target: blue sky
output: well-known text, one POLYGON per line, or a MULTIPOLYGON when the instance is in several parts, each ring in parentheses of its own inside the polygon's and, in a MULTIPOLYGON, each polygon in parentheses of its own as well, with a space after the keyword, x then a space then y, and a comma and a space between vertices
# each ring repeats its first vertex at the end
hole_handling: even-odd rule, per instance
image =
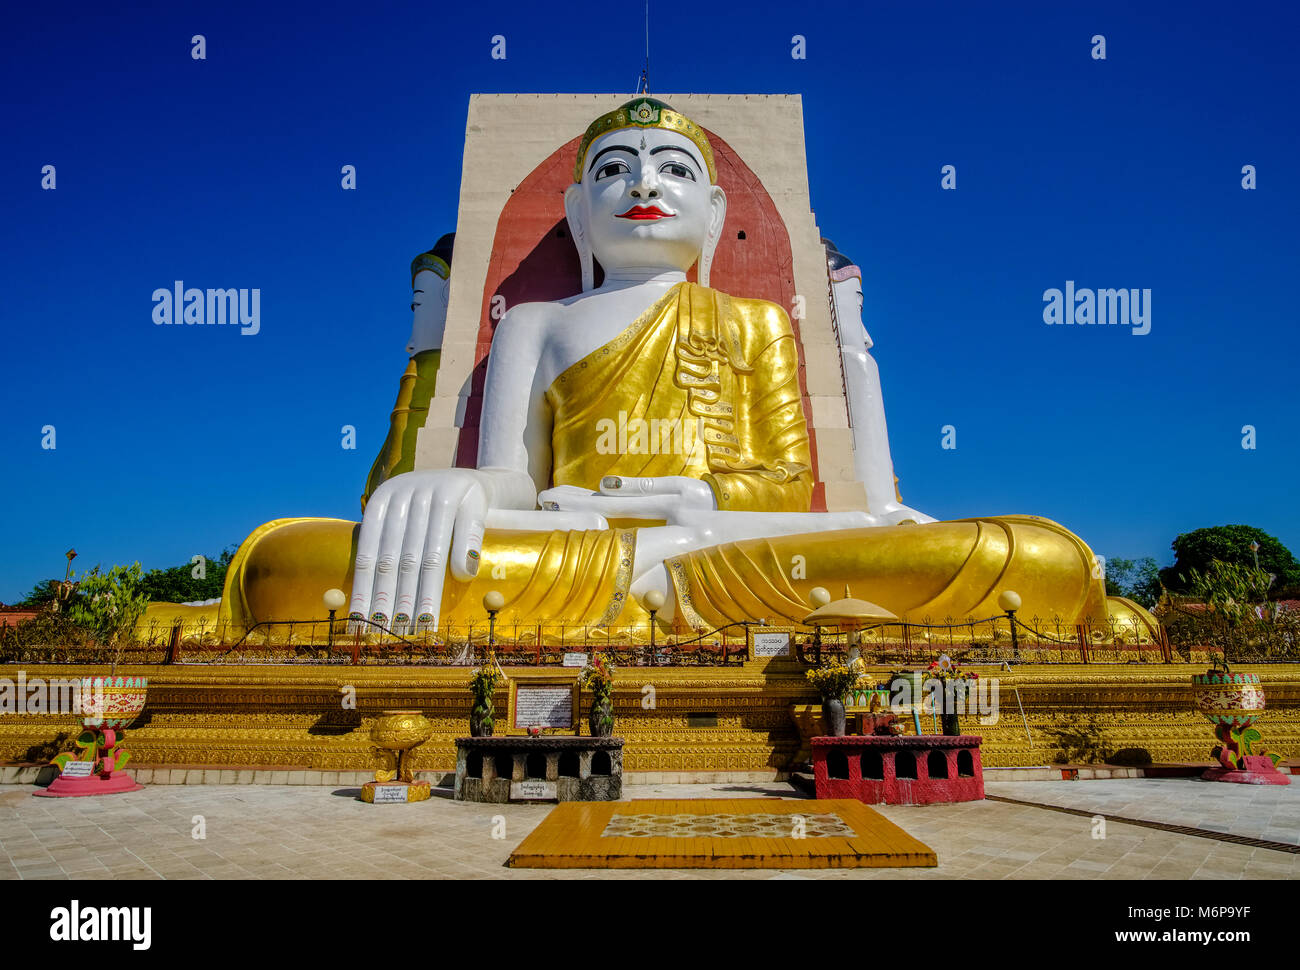
MULTIPOLYGON (((1176 534, 1225 521, 1258 525, 1300 552, 1296 303, 1300 178, 1295 108, 1300 70, 1293 48, 1300 20, 1294 5, 1146 4, 709 4, 683 8, 651 0, 651 90, 803 95, 812 201, 821 231, 863 267, 867 320, 882 373, 895 464, 907 502, 941 518, 1028 511, 1064 522, 1105 556, 1170 558, 1176 534), (1069 279, 1081 286, 1151 288, 1152 332, 1044 325, 1042 292, 1069 279), (943 164, 957 166, 957 191, 939 190, 943 164), (1090 58, 1090 37, 1106 35, 1107 60, 1090 58), (1258 189, 1241 189, 1242 165, 1257 166, 1258 189), (807 60, 790 58, 792 35, 807 37, 807 60), (939 447, 945 424, 957 427, 957 449, 939 447), (1257 427, 1257 449, 1241 448, 1244 424, 1257 427)), ((0 217, 3 348, 0 358, 0 601, 14 601, 79 550, 78 567, 134 561, 165 567, 236 544, 262 521, 296 514, 357 518, 365 476, 386 429, 410 327, 408 261, 454 227, 468 95, 473 92, 629 92, 639 76, 644 42, 640 1, 595 4, 278 4, 140 4, 127 14, 75 3, 54 16, 28 4, 5 11, 0 217), (226 328, 154 327, 150 294, 178 278, 192 285, 262 288, 262 331, 254 338, 226 328), (357 165, 358 191, 339 189, 342 164, 357 165), (358 450, 339 448, 341 425, 357 426, 358 450), (57 190, 40 190, 41 166, 57 165, 57 190), (190 58, 191 35, 206 36, 207 60, 190 58), (492 35, 507 37, 507 59, 490 58, 492 35), (41 449, 42 426, 56 426, 57 449, 41 449)))

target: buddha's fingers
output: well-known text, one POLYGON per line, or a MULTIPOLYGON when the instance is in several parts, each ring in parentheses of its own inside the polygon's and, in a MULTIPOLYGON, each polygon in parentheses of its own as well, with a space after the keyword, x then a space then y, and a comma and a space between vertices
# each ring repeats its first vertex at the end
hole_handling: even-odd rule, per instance
POLYGON ((402 540, 397 576, 396 598, 394 607, 393 630, 402 635, 410 629, 412 617, 416 615, 415 603, 420 577, 420 565, 427 537, 431 502, 431 496, 425 491, 417 490, 412 497, 402 540))
POLYGON ((704 510, 716 508, 716 502, 711 488, 706 482, 684 476, 638 477, 624 476, 605 476, 600 483, 600 494, 608 496, 631 497, 657 497, 672 498, 679 507, 704 510))
POLYGON ((447 497, 433 497, 429 510, 426 536, 421 556, 418 582, 417 625, 420 630, 432 630, 437 628, 440 615, 442 595, 445 582, 446 567, 454 522, 459 503, 460 494, 447 497))
POLYGON ((399 563, 413 491, 408 487, 402 487, 395 490, 384 514, 378 553, 376 559, 369 620, 387 628, 393 615, 393 605, 395 601, 399 563))
POLYGON ((681 500, 677 495, 625 495, 617 493, 607 494, 563 486, 545 490, 537 498, 548 515, 557 512, 580 513, 592 513, 607 519, 611 517, 659 520, 668 519, 681 500))
MULTIPOLYGON (((375 573, 376 562, 378 558, 385 516, 394 490, 386 483, 375 491, 367 505, 358 538, 358 549, 355 561, 351 603, 348 616, 353 620, 364 620, 369 616, 375 573)), ((358 632, 361 625, 356 625, 358 632)))
POLYGON ((478 573, 488 511, 488 505, 486 493, 481 485, 476 482, 470 486, 461 502, 456 515, 451 547, 449 565, 453 575, 460 582, 470 582, 478 573))

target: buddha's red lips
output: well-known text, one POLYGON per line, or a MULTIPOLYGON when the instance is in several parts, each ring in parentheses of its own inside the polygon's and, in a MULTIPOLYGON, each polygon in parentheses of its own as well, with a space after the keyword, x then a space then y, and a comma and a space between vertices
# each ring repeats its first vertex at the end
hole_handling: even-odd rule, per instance
POLYGON ((634 206, 622 214, 618 214, 617 218, 622 218, 638 220, 651 220, 674 217, 674 214, 665 212, 657 207, 638 206, 634 206))

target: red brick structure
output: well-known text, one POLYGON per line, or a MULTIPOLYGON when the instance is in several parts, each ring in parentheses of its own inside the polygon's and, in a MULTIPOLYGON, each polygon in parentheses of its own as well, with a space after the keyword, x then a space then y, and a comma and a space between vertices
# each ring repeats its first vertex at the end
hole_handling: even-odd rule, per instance
POLYGON ((7 627, 11 626, 15 627, 20 623, 30 619, 34 618, 38 615, 38 611, 0 606, 0 627, 7 627))
POLYGON ((817 799, 854 798, 869 804, 927 804, 984 799, 984 790, 979 736, 962 735, 814 737, 811 741, 817 799))

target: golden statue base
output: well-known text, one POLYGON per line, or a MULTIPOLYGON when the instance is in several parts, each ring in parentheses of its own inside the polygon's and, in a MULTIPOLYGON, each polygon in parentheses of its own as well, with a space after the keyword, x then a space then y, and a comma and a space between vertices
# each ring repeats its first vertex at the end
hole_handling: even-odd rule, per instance
MULTIPOLYGON (((148 708, 131 733, 132 767, 304 769, 325 772, 375 770, 372 728, 385 711, 418 709, 431 724, 430 740, 410 752, 409 771, 453 773, 456 762, 455 738, 467 735, 471 703, 467 668, 303 665, 162 665, 118 670, 150 677, 148 708)), ((805 756, 806 739, 821 732, 808 709, 819 702, 799 663, 776 657, 725 667, 621 668, 614 687, 614 715, 624 746, 624 784, 784 778, 805 756)), ((979 667, 980 677, 999 679, 997 722, 985 725, 975 716, 961 717, 962 729, 983 736, 983 764, 988 768, 1106 762, 1209 763, 1206 724, 1196 707, 1192 674, 1204 673, 1204 663, 1094 663, 979 667)), ((1300 666, 1240 664, 1241 671, 1257 673, 1269 692, 1259 723, 1272 749, 1288 759, 1300 757, 1300 666)), ((59 734, 65 745, 81 731, 79 719, 56 715, 13 715, 0 720, 0 766, 50 759, 59 734)), ((23 665, 28 679, 78 676, 87 671, 74 665, 23 665)), ((497 711, 508 710, 508 683, 501 684, 494 700, 497 711)), ((18 679, 17 666, 0 665, 0 678, 18 679)), ((881 680, 890 666, 872 665, 867 672, 881 680)), ((583 732, 589 696, 582 692, 583 732)))

